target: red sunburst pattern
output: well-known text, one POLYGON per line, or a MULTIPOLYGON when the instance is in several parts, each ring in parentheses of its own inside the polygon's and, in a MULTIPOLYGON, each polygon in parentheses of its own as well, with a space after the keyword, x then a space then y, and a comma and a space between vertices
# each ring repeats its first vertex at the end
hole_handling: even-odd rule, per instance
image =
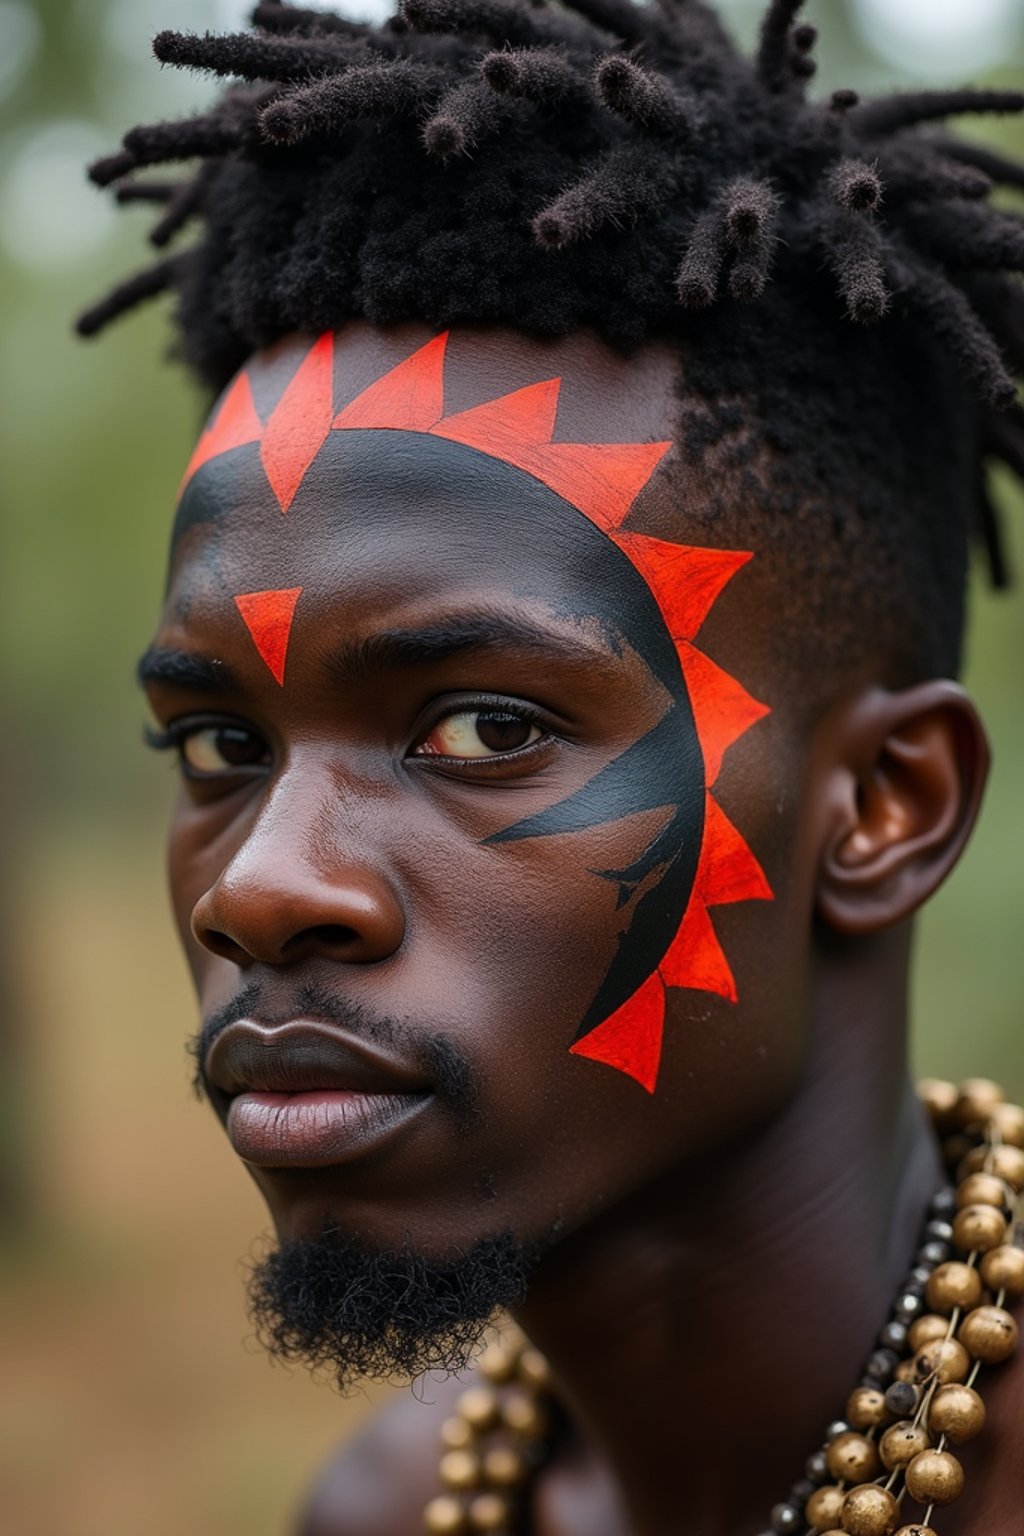
MULTIPOLYGON (((680 927, 658 966, 635 993, 608 1018, 570 1048, 574 1054, 613 1066, 653 1093, 660 1065, 667 987, 696 989, 736 1001, 737 988, 708 909, 748 900, 773 898, 770 885, 750 848, 715 799, 713 791, 726 750, 770 710, 694 645, 697 635, 722 590, 751 557, 750 553, 678 545, 625 529, 622 523, 671 443, 584 444, 553 441, 561 379, 548 379, 455 414, 444 415, 444 370, 447 333, 436 337, 373 383, 337 414, 334 405, 334 338, 329 332, 315 341, 265 424, 257 415, 247 374, 241 373, 227 391, 213 424, 202 436, 185 475, 185 484, 210 458, 258 441, 261 461, 282 513, 287 513, 307 471, 332 430, 360 429, 413 431, 448 438, 508 463, 542 481, 596 524, 622 549, 650 588, 674 642, 688 690, 705 767, 706 798, 703 841, 692 892, 680 927)), ((261 655, 279 683, 283 682, 285 655, 299 589, 241 595, 235 600, 261 655)))

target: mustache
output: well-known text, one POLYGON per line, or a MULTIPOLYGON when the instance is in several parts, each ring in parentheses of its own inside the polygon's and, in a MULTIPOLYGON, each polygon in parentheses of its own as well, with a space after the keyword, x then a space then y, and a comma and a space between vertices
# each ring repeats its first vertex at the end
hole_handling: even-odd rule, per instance
POLYGON ((225 1029, 248 1018, 271 1023, 293 1018, 307 1018, 338 1026, 360 1039, 391 1052, 418 1069, 430 1080, 437 1099, 452 1115, 460 1131, 469 1130, 479 1116, 479 1088, 471 1063, 448 1035, 439 1031, 424 1033, 395 1018, 374 1013, 363 1005, 341 1000, 324 986, 307 982, 296 989, 286 1010, 270 1005, 267 987, 253 982, 207 1016, 185 1047, 191 1063, 193 1093, 212 1102, 212 1091, 204 1065, 211 1047, 225 1029))

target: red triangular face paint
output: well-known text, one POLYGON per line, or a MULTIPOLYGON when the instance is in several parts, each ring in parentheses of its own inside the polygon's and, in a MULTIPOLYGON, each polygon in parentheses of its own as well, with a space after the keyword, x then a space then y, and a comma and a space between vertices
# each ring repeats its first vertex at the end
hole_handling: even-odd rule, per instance
POLYGON ((386 429, 428 432, 443 415, 443 369, 448 332, 444 332, 372 384, 338 414, 333 424, 335 429, 386 429))
POLYGON ((214 420, 201 436, 183 477, 182 486, 208 461, 235 448, 259 441, 263 432, 263 427, 255 408, 248 374, 240 373, 227 390, 214 420))
POLYGON ((656 970, 629 999, 604 1021, 571 1047, 571 1053, 611 1066, 636 1080, 649 1092, 654 1092, 660 1061, 664 1019, 664 985, 656 970))
POLYGON ((279 685, 283 685, 288 647, 295 609, 302 587, 289 589, 266 590, 236 596, 234 601, 260 655, 279 685))
POLYGON ((287 512, 307 470, 327 439, 334 415, 333 394, 334 338, 327 332, 311 348, 269 418, 262 438, 261 457, 268 479, 283 512, 287 512))

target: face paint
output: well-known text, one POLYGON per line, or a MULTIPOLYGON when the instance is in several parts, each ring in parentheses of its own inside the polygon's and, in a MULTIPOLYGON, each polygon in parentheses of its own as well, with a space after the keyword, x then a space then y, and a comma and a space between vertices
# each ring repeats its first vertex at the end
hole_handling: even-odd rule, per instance
MULTIPOLYGON (((555 836, 648 810, 664 809, 661 825, 648 846, 626 867, 590 872, 616 884, 619 908, 632 905, 629 925, 570 1047, 574 1054, 615 1067, 652 1092, 658 1079, 667 986, 703 990, 735 1002, 736 983, 709 916, 709 908, 773 895, 758 861, 712 795, 724 752, 769 710, 695 647, 697 635, 721 592, 751 555, 672 544, 622 526, 670 443, 584 444, 553 441, 561 380, 545 380, 457 414, 444 415, 445 335, 439 336, 369 386, 337 415, 334 410, 334 337, 326 334, 311 347, 265 424, 259 418, 245 373, 235 380, 186 473, 175 536, 210 515, 192 503, 186 487, 208 461, 254 443, 280 512, 287 513, 309 469, 335 433, 372 438, 383 432, 426 434, 498 460, 539 482, 586 519, 627 560, 655 603, 673 665, 651 663, 673 700, 657 725, 571 796, 487 838, 496 847, 530 838, 555 836), (695 800, 687 763, 694 754, 702 766, 702 792, 695 800)), ((258 650, 280 684, 299 588, 235 598, 258 650)))

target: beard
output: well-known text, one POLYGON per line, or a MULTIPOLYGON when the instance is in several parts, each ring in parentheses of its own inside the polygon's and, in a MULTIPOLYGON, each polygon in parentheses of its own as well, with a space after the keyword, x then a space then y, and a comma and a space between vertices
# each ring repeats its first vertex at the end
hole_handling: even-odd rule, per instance
POLYGON ((254 1265, 248 1280, 249 1315, 261 1342, 273 1359, 304 1364, 316 1373, 332 1376, 342 1391, 350 1391, 360 1380, 406 1382, 426 1372, 457 1373, 467 1365, 494 1314, 522 1300, 533 1256, 510 1232, 480 1239, 468 1251, 447 1262, 429 1259, 408 1245, 394 1252, 363 1246, 358 1239, 328 1224, 317 1239, 289 1240, 254 1265))

